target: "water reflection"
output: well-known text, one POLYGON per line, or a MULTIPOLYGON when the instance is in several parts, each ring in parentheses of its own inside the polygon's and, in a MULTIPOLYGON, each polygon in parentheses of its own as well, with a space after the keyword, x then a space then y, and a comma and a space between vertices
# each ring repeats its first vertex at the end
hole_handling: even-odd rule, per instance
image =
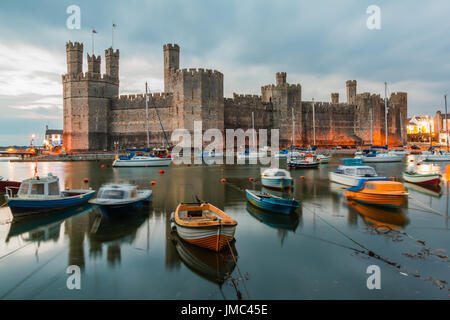
POLYGON ((442 195, 442 190, 440 185, 428 185, 430 186, 424 185, 420 185, 407 182, 404 182, 405 187, 409 190, 411 190, 436 198, 440 198, 442 195))
POLYGON ((172 243, 175 248, 178 255, 182 262, 192 271, 201 277, 216 284, 221 288, 223 284, 231 275, 236 265, 235 259, 238 260, 238 255, 234 245, 235 241, 230 244, 232 252, 228 246, 219 252, 217 252, 198 247, 188 243, 179 238, 176 232, 171 232, 170 237, 172 243))
POLYGON ((402 209, 389 209, 370 206, 364 205, 348 199, 347 203, 349 207, 350 212, 353 210, 360 214, 367 225, 374 228, 383 227, 387 227, 396 230, 406 226, 409 222, 408 218, 402 209))
POLYGON ((107 260, 110 266, 120 265, 121 261, 121 245, 126 244, 132 244, 136 238, 137 231, 146 220, 148 217, 149 207, 145 206, 141 209, 134 209, 134 211, 128 215, 115 218, 110 218, 102 213, 98 207, 96 214, 90 216, 90 228, 89 236, 90 250, 89 254, 91 258, 97 259, 102 257, 103 253, 103 245, 107 247, 107 260))
POLYGON ((45 242, 51 240, 55 241, 59 240, 61 226, 64 221, 65 220, 73 216, 86 214, 96 209, 90 205, 84 205, 84 206, 73 208, 47 215, 41 215, 34 217, 29 217, 18 220, 14 219, 9 230, 6 240, 7 244, 13 237, 21 237, 21 239, 27 242, 45 242))

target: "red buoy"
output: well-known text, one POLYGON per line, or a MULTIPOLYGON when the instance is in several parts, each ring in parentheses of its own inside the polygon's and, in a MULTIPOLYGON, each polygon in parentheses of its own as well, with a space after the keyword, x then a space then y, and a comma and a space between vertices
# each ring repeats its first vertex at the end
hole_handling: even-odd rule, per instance
POLYGON ((165 173, 164 170, 160 170, 160 174, 164 174, 165 173))
POLYGON ((105 165, 101 165, 101 168, 105 168, 105 165))
POLYGON ((254 181, 254 178, 249 178, 249 181, 252 182, 254 181))
POLYGON ((84 181, 86 183, 90 182, 89 181, 89 179, 88 178, 84 178, 83 182, 84 181))
POLYGON ((220 181, 223 183, 227 182, 228 181, 224 178, 223 177, 220 181))

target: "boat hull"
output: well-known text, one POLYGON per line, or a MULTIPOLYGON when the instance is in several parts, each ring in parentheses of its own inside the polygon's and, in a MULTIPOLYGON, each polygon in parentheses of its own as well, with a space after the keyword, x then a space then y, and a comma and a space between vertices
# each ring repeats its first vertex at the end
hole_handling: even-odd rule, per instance
POLYGON ((290 162, 286 165, 291 169, 314 169, 319 167, 320 163, 321 162, 306 163, 290 162))
POLYGON ((446 162, 450 162, 450 155, 427 155, 424 160, 427 161, 440 162, 438 161, 446 162))
POLYGON ((252 193, 247 190, 246 193, 246 197, 249 202, 256 207, 267 211, 285 214, 289 214, 300 206, 298 204, 295 200, 281 199, 261 199, 256 196, 252 193))
POLYGON ((14 217, 18 217, 27 216, 35 214, 46 213, 56 211, 63 209, 80 205, 85 203, 95 196, 95 191, 90 191, 74 196, 68 197, 64 197, 60 199, 26 199, 8 198, 8 204, 14 217))
POLYGON ((363 204, 377 206, 386 207, 397 208, 401 207, 406 198, 404 195, 391 195, 377 194, 373 194, 362 192, 356 192, 347 190, 346 195, 347 199, 363 204))
POLYGON ((277 178, 273 179, 265 178, 261 178, 261 182, 264 187, 281 189, 285 188, 289 188, 292 184, 293 180, 291 179, 281 179, 277 178))
POLYGON ((396 162, 400 162, 402 161, 402 157, 395 156, 391 157, 383 156, 385 157, 361 157, 362 160, 366 163, 385 163, 396 162))
POLYGON ((123 216, 127 216, 135 213, 135 209, 142 209, 148 202, 152 200, 152 194, 146 198, 133 202, 129 203, 119 204, 112 204, 108 205, 104 204, 97 204, 100 208, 102 213, 109 218, 111 218, 123 216))
MULTIPOLYGON (((364 177, 354 176, 336 173, 337 172, 329 172, 329 180, 333 182, 349 186, 357 186, 360 180, 363 179, 368 180, 372 180, 368 177, 364 177)), ((377 180, 384 177, 375 177, 372 179, 377 180)))
POLYGON ((195 227, 183 226, 177 223, 176 224, 176 230, 180 238, 189 243, 218 252, 219 251, 234 239, 236 225, 219 225, 215 226, 195 227))
POLYGON ((153 159, 143 160, 126 160, 116 159, 113 163, 113 167, 164 167, 169 166, 173 159, 169 158, 151 158, 153 159))
POLYGON ((415 175, 411 175, 403 173, 403 179, 407 182, 418 184, 431 185, 436 185, 440 183, 441 179, 441 178, 440 174, 415 175))

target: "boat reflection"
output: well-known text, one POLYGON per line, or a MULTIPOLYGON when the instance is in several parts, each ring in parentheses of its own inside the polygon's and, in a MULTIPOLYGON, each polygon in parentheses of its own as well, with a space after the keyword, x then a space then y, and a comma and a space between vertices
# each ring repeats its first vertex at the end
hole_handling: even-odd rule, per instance
POLYGON ((441 186, 439 185, 420 185, 407 182, 404 182, 405 187, 409 190, 411 190, 430 196, 437 198, 440 198, 442 195, 441 186))
POLYGON ((135 209, 133 213, 126 216, 115 218, 109 218, 102 214, 101 210, 97 207, 94 221, 92 222, 89 236, 90 244, 90 256, 94 257, 101 256, 103 244, 107 247, 107 258, 109 265, 113 266, 121 263, 121 245, 126 244, 132 244, 136 238, 137 232, 138 230, 148 218, 149 209, 146 205, 142 210, 135 209))
POLYGON ((409 222, 408 218, 402 209, 390 209, 364 205, 348 199, 347 203, 349 206, 349 208, 354 210, 361 215, 363 219, 369 227, 375 227, 373 228, 383 227, 387 227, 396 230, 406 226, 409 222))
POLYGON ((259 221, 273 228, 282 230, 286 230, 295 232, 299 224, 299 216, 301 213, 302 208, 301 206, 294 212, 288 215, 269 212, 256 207, 249 203, 248 202, 246 208, 250 215, 259 221))
POLYGON ((18 219, 14 219, 12 223, 6 239, 7 244, 11 238, 20 236, 23 241, 30 242, 44 242, 52 240, 55 241, 59 240, 61 226, 64 221, 69 218, 74 216, 87 214, 95 210, 94 206, 85 203, 85 205, 56 212, 51 214, 34 216, 18 219))
POLYGON ((192 272, 209 281, 216 284, 221 288, 223 284, 231 275, 236 265, 233 254, 237 261, 238 257, 233 240, 230 244, 231 248, 227 247, 219 252, 217 252, 199 247, 188 243, 181 239, 176 232, 170 232, 170 238, 180 258, 183 262, 192 272))

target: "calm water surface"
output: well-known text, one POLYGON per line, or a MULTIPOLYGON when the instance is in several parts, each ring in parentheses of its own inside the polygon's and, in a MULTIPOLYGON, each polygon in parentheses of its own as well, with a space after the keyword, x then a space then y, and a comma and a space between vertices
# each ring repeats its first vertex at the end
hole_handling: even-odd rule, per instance
MULTIPOLYGON (((153 187, 153 203, 127 218, 111 220, 103 217, 98 209, 89 205, 56 214, 22 222, 14 222, 7 206, 0 207, 0 299, 239 299, 392 299, 449 299, 450 265, 447 257, 450 244, 448 217, 449 206, 445 164, 421 166, 423 170, 439 171, 445 176, 440 190, 430 190, 409 185, 410 199, 400 211, 394 212, 348 203, 344 195, 342 186, 328 183, 328 173, 341 162, 336 156, 331 163, 315 170, 298 170, 291 173, 295 179, 294 197, 303 203, 295 215, 283 217, 260 211, 248 205, 242 190, 246 188, 261 189, 259 182, 248 182, 250 177, 259 178, 260 166, 177 166, 166 168, 164 176, 159 174, 160 168, 111 168, 109 162, 38 163, 38 175, 52 173, 60 178, 61 187, 98 189, 103 182, 133 181, 149 189, 152 179, 158 183, 153 187), (172 234, 170 228, 170 215, 181 201, 193 201, 195 195, 217 206, 238 221, 235 245, 219 254, 188 245, 172 234), (81 290, 68 290, 66 267, 77 264, 82 270, 81 290), (368 290, 366 284, 369 275, 366 271, 369 265, 378 265, 381 270, 381 290, 368 290), (364 253, 363 246, 381 257, 371 257, 364 253), (222 178, 228 179, 226 184, 219 183, 222 178), (88 185, 82 181, 89 177, 88 185)), ((21 180, 34 174, 36 163, 0 163, 0 175, 11 180, 21 180)), ((414 158, 410 156, 404 163, 374 165, 379 175, 400 177, 402 171, 414 158)), ((0 206, 5 199, 0 195, 0 206)))

